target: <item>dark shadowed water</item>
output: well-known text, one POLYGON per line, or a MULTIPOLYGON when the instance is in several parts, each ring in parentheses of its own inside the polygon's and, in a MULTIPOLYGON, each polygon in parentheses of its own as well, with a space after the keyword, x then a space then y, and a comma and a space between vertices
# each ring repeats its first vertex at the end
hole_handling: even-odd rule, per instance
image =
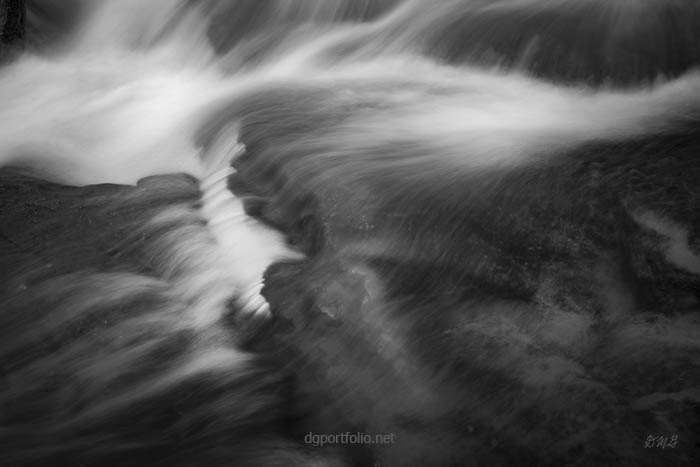
POLYGON ((700 3, 693 0, 103 0, 28 0, 24 46, 9 45, 0 72, 0 466, 616 466, 696 465, 700 451, 700 3))

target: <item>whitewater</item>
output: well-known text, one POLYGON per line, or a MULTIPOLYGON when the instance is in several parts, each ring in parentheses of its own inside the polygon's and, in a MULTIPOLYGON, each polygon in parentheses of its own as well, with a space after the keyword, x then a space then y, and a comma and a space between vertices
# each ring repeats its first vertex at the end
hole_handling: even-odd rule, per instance
POLYGON ((698 163, 700 108, 700 8, 690 0, 548 0, 396 0, 152 1, 118 0, 56 2, 27 2, 27 29, 39 37, 0 68, 0 265, 3 269, 0 293, 0 462, 4 465, 614 465, 656 465, 644 444, 648 436, 681 437, 682 448, 663 451, 673 465, 690 465, 700 454, 695 438, 700 402, 698 163), (346 432, 395 433, 396 444, 317 447, 302 442, 304 434, 346 432))

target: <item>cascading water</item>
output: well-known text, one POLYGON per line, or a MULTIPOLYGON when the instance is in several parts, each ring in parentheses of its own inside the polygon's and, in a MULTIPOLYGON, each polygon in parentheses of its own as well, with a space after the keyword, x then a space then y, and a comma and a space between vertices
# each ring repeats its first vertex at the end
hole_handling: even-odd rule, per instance
POLYGON ((0 460, 1 465, 325 465, 692 465, 700 456, 700 354, 698 210, 700 170, 700 5, 692 0, 180 0, 27 1, 26 46, 0 67, 0 460), (337 435, 362 432, 353 443, 337 435))

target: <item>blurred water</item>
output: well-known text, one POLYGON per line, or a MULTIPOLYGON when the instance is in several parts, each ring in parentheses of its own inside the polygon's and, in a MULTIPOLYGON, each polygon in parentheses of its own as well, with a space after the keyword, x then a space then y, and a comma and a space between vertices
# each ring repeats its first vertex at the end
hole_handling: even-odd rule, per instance
POLYGON ((659 458, 644 455, 643 437, 656 432, 680 433, 689 448, 667 453, 678 466, 699 455, 691 440, 699 419, 698 206, 700 91, 700 6, 691 0, 495 0, 158 0, 34 1, 28 3, 29 40, 25 53, 0 68, 0 198, 4 225, 1 229, 0 361, 6 374, 0 386, 0 458, 9 465, 573 465, 625 461, 618 465, 653 465, 659 458), (300 440, 307 431, 397 433, 398 445, 308 448, 300 440))

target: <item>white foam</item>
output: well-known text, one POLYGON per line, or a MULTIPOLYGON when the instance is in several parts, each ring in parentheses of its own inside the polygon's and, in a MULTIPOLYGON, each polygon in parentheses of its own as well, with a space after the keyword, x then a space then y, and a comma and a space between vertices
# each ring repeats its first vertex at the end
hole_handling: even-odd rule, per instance
POLYGON ((688 230, 673 222, 651 211, 648 211, 634 216, 635 220, 645 227, 665 237, 664 247, 666 258, 670 263, 683 270, 700 276, 700 257, 691 250, 688 240, 688 230))
POLYGON ((206 174, 201 184, 203 192, 201 212, 208 221, 209 230, 216 239, 224 261, 236 266, 231 268, 229 274, 235 286, 238 301, 244 312, 262 316, 269 314, 269 305, 261 294, 264 273, 271 263, 285 259, 300 259, 301 255, 287 247, 282 235, 249 216, 245 212, 242 200, 236 197, 227 187, 228 177, 234 174, 236 170, 229 164, 246 149, 239 143, 236 128, 230 127, 222 131, 203 157, 206 174))

